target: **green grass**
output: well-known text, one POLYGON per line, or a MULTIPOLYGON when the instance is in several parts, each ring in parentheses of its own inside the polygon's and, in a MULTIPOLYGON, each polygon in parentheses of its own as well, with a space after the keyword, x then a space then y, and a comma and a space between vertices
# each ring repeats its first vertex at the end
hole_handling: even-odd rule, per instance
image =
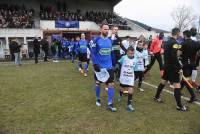
MULTIPOLYGON (((165 101, 165 104, 158 104, 153 101, 151 97, 155 94, 155 89, 144 85, 145 92, 143 93, 136 90, 134 96, 134 102, 136 111, 132 113, 128 113, 125 109, 126 103, 126 98, 123 98, 123 102, 117 103, 117 92, 115 95, 115 104, 118 109, 118 113, 112 113, 106 110, 107 97, 105 89, 101 91, 102 102, 102 107, 99 108, 95 106, 95 100, 93 74, 90 68, 89 77, 85 78, 79 74, 72 63, 59 62, 61 63, 46 63, 35 65, 25 65, 21 67, 17 67, 10 65, 0 65, 0 134, 134 134, 200 134, 200 107, 194 104, 190 105, 191 111, 186 113, 178 112, 175 109, 175 101, 173 96, 163 92, 162 96, 165 101)), ((160 82, 159 73, 156 65, 151 72, 151 76, 146 79, 146 81, 156 85, 160 82)))

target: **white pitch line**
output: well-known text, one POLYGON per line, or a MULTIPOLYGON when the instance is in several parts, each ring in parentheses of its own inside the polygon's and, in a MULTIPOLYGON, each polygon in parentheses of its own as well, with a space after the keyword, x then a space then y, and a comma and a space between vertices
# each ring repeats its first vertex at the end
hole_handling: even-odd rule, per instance
MULTIPOLYGON (((154 88, 157 88, 157 86, 151 84, 146 82, 142 82, 145 84, 154 88)), ((174 95, 174 93, 173 92, 166 89, 164 89, 162 90, 172 95, 174 95)), ((181 96, 181 98, 188 101, 189 100, 191 100, 187 97, 181 96)), ((194 103, 198 105, 199 106, 200 106, 200 102, 195 101, 194 103)))

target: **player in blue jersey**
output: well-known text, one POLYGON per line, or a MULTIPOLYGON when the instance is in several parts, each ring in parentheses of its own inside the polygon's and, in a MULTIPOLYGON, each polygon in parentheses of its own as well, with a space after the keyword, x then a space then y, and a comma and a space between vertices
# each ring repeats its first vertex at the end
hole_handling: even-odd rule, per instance
POLYGON ((83 32, 81 35, 81 39, 78 44, 78 48, 79 62, 79 69, 81 72, 82 73, 83 73, 86 78, 87 76, 87 69, 88 67, 87 62, 88 60, 87 56, 87 52, 89 47, 89 43, 88 42, 85 38, 85 34, 83 32))
POLYGON ((94 69, 95 73, 95 79, 96 83, 95 87, 96 95, 96 104, 97 106, 101 106, 100 98, 100 94, 101 88, 100 90, 101 83, 105 82, 107 84, 108 88, 108 109, 113 112, 116 112, 117 110, 113 105, 113 99, 115 91, 114 86, 114 72, 112 68, 112 58, 111 56, 112 44, 111 40, 106 36, 108 36, 109 26, 106 24, 102 24, 101 29, 101 36, 98 37, 94 39, 92 44, 91 47, 91 55, 94 69), (110 75, 107 75, 107 78, 105 81, 101 81, 97 74, 103 72, 103 70, 106 70, 105 73, 110 75))
POLYGON ((68 52, 69 42, 65 36, 61 41, 61 46, 62 54, 62 58, 63 58, 67 57, 68 59, 67 55, 68 57, 68 52))
POLYGON ((69 47, 70 58, 72 63, 74 63, 75 55, 75 43, 74 38, 71 38, 71 40, 69 44, 69 45, 68 49, 69 47))

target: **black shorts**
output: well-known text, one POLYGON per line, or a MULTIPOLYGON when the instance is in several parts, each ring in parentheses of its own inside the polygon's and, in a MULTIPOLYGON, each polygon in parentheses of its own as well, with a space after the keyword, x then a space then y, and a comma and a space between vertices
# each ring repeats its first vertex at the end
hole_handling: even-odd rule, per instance
POLYGON ((164 69, 164 72, 162 78, 163 79, 172 83, 180 83, 180 76, 179 72, 177 72, 174 70, 170 68, 171 69, 164 69))
POLYGON ((83 62, 87 62, 88 61, 87 57, 87 53, 80 53, 78 54, 79 58, 79 61, 83 62))
MULTIPOLYGON (((106 84, 111 83, 115 82, 114 81, 114 73, 113 69, 109 69, 107 70, 110 76, 108 80, 105 82, 106 84)), ((100 81, 99 81, 94 73, 94 77, 95 81, 97 81, 101 83, 104 83, 100 81)))
POLYGON ((127 85, 119 83, 121 84, 119 85, 123 88, 133 88, 134 86, 127 85))
POLYGON ((184 66, 183 69, 183 75, 186 77, 191 77, 192 73, 192 70, 195 70, 197 68, 194 66, 186 65, 188 66, 184 66))

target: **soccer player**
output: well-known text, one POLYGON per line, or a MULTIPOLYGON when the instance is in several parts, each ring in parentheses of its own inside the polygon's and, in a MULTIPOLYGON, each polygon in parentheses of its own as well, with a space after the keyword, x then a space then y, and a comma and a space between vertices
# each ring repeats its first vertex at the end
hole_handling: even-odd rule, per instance
POLYGON ((158 36, 154 39, 153 40, 150 46, 150 48, 151 60, 149 65, 145 71, 146 74, 152 67, 155 62, 155 60, 157 60, 159 64, 160 72, 161 77, 163 74, 163 66, 162 57, 163 51, 162 47, 163 41, 164 33, 161 32, 159 35, 160 36, 158 36))
POLYGON ((157 102, 162 103, 162 99, 161 101, 160 95, 165 85, 168 81, 171 82, 174 86, 174 95, 177 105, 177 110, 182 111, 188 111, 188 107, 182 105, 181 98, 181 90, 180 77, 182 74, 182 67, 179 61, 177 53, 181 49, 181 45, 178 45, 176 41, 180 34, 180 30, 178 28, 174 28, 173 30, 172 28, 172 37, 166 42, 164 50, 164 72, 160 83, 157 89, 156 96, 155 94, 154 100, 157 102))
POLYGON ((127 107, 127 111, 131 112, 135 110, 132 104, 132 99, 134 87, 134 70, 136 63, 134 56, 134 49, 132 46, 127 49, 127 55, 124 55, 119 61, 120 65, 121 63, 121 67, 120 80, 119 78, 120 84, 120 88, 118 101, 122 101, 121 100, 123 94, 123 91, 128 91, 127 107))
MULTIPOLYGON (((189 82, 190 79, 191 80, 192 71, 195 69, 196 69, 196 57, 197 53, 200 48, 200 46, 197 42, 192 40, 191 37, 191 32, 188 30, 187 30, 183 32, 184 38, 185 39, 182 45, 181 52, 182 50, 182 56, 181 56, 183 67, 183 74, 189 82)), ((181 83, 181 87, 182 89, 185 85, 186 86, 191 96, 190 100, 187 102, 191 103, 197 100, 195 95, 193 91, 193 87, 192 87, 189 85, 188 84, 185 80, 182 80, 181 83)))
POLYGON ((135 80, 138 79, 139 79, 138 82, 138 87, 139 91, 144 92, 144 89, 141 88, 143 76, 143 73, 145 69, 144 66, 145 66, 144 64, 144 60, 147 60, 148 58, 148 53, 147 53, 143 50, 144 46, 144 42, 142 41, 138 41, 138 43, 135 51, 134 58, 136 59, 135 72, 134 71, 135 75, 135 80))
POLYGON ((105 82, 108 87, 108 109, 112 112, 116 112, 117 110, 113 105, 113 99, 115 91, 114 86, 114 72, 112 68, 112 58, 111 56, 112 44, 111 40, 106 36, 108 36, 109 28, 108 24, 102 24, 101 29, 101 36, 98 37, 94 39, 92 44, 91 47, 91 55, 94 69, 95 73, 95 79, 96 83, 95 87, 96 95, 96 104, 97 106, 101 106, 100 97, 100 93, 101 89, 100 88, 102 81, 98 80, 97 77, 97 72, 101 72, 103 70, 101 69, 106 69, 109 74, 109 77, 106 82, 105 82))
MULTIPOLYGON (((198 84, 197 84, 196 80, 198 73, 199 63, 200 55, 200 51, 198 51, 196 57, 196 66, 192 71, 192 81, 191 81, 194 87, 196 87, 199 92, 200 92, 200 85, 198 84)), ((193 41, 197 41, 197 37, 196 39, 197 33, 197 29, 194 27, 190 29, 191 34, 192 34, 191 38, 193 41)))
POLYGON ((108 37, 111 39, 112 43, 112 50, 111 55, 112 53, 112 59, 113 67, 116 77, 116 79, 119 79, 119 71, 120 73, 119 69, 118 64, 117 65, 119 59, 121 58, 120 51, 120 50, 122 46, 121 42, 122 44, 122 42, 120 38, 118 36, 118 26, 113 26, 112 28, 112 32, 111 37, 108 37))
POLYGON ((82 74, 84 74, 85 77, 87 77, 87 67, 88 69, 87 61, 88 61, 87 57, 87 53, 89 46, 89 45, 85 38, 85 34, 83 32, 81 35, 81 39, 78 44, 78 48, 79 60, 79 70, 80 70, 82 74), (83 67, 82 65, 83 63, 83 67))
POLYGON ((74 38, 71 38, 71 40, 69 44, 69 45, 68 49, 69 47, 70 58, 72 63, 74 63, 75 55, 75 43, 74 38))

